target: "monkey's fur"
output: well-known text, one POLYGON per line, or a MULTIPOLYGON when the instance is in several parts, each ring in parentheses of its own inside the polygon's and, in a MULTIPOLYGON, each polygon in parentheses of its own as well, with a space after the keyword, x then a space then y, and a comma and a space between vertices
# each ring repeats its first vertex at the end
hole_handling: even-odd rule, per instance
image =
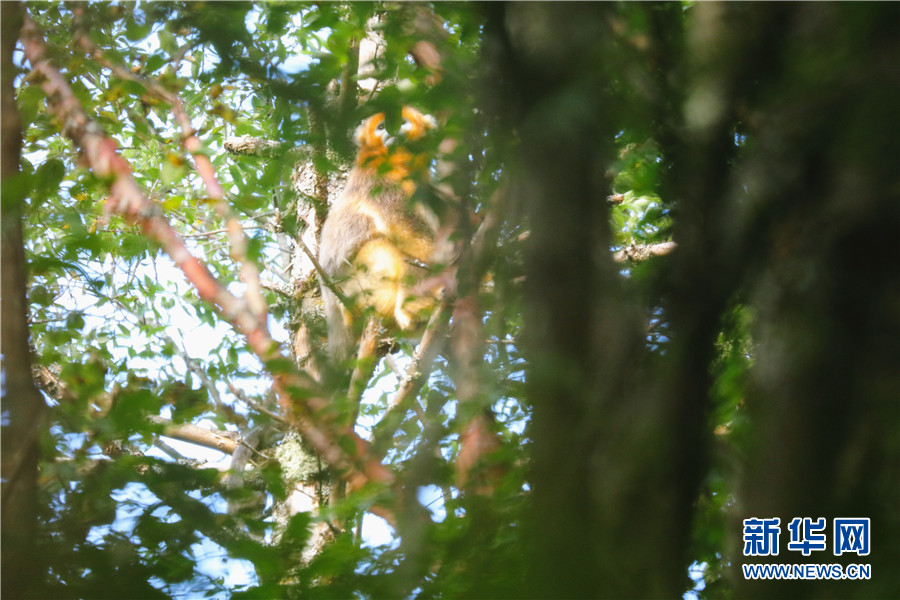
POLYGON ((424 156, 412 153, 404 144, 422 137, 435 125, 433 118, 409 107, 403 107, 403 124, 397 137, 388 137, 383 112, 370 117, 356 130, 356 140, 360 149, 342 194, 331 207, 323 227, 320 242, 319 261, 331 284, 347 301, 347 307, 324 281, 321 286, 328 324, 328 352, 336 361, 346 358, 356 337, 353 331, 354 320, 369 308, 388 325, 409 331, 418 323, 418 313, 434 304, 435 294, 415 291, 415 284, 425 276, 433 255, 435 223, 420 207, 414 209, 409 204, 418 180, 427 175, 428 161, 424 156))

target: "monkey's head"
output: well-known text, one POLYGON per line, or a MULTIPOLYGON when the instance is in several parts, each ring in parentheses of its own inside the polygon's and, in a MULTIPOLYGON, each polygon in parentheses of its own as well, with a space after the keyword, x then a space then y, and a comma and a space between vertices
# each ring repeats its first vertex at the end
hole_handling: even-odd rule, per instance
POLYGON ((410 147, 410 143, 422 139, 431 129, 435 128, 437 124, 434 118, 411 107, 405 106, 401 110, 402 122, 396 127, 391 127, 385 113, 378 113, 365 120, 357 129, 354 137, 360 149, 356 161, 357 166, 368 171, 376 172, 392 183, 398 183, 427 167, 427 158, 410 147))

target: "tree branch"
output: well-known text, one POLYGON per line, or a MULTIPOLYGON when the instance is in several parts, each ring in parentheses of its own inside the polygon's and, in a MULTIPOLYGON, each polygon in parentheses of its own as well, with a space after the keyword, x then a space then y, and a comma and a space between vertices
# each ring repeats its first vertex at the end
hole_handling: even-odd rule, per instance
POLYGON ((448 303, 445 298, 435 307, 400 386, 389 402, 387 410, 373 431, 371 455, 381 457, 387 452, 391 439, 402 421, 403 417, 415 401, 415 396, 430 374, 432 362, 438 353, 448 324, 448 303))
MULTIPOLYGON (((118 77, 137 82, 146 88, 148 92, 171 105, 174 119, 181 129, 182 146, 193 156, 196 171, 202 180, 219 216, 225 220, 231 247, 231 257, 241 265, 241 278, 247 287, 245 298, 249 309, 253 312, 257 319, 265 319, 267 307, 260 288, 258 266, 247 256, 248 241, 240 223, 231 211, 226 199, 224 190, 216 175, 215 170, 208 156, 208 150, 199 138, 180 97, 166 89, 156 81, 138 75, 120 65, 108 60, 100 49, 96 47, 87 35, 83 33, 77 37, 80 45, 88 51, 98 63, 109 69, 118 77)), ((73 9, 77 19, 81 16, 83 8, 76 5, 73 9)))
POLYGON ((154 414, 148 418, 151 423, 164 426, 160 435, 202 446, 220 451, 229 454, 233 453, 238 444, 237 437, 237 432, 210 430, 190 423, 176 424, 169 420, 154 414))
POLYGON ((661 256, 669 254, 677 248, 676 242, 664 242, 662 243, 643 245, 638 245, 632 244, 613 254, 613 260, 618 263, 632 262, 631 263, 641 262, 655 256, 661 256))
POLYGON ((290 144, 245 135, 243 136, 226 138, 223 145, 226 151, 232 154, 238 155, 257 156, 269 158, 276 158, 285 154, 291 150, 290 144))
MULTIPOLYGON (((309 443, 328 463, 342 471, 351 488, 357 488, 368 482, 394 484, 394 474, 379 461, 367 456, 368 444, 350 428, 335 425, 335 415, 318 392, 318 386, 309 375, 290 368, 291 363, 282 353, 267 329, 266 316, 252 300, 248 302, 231 294, 187 248, 182 240, 161 213, 161 209, 146 198, 135 183, 128 162, 118 154, 115 142, 104 134, 98 125, 89 119, 62 75, 46 58, 45 42, 37 25, 27 15, 21 34, 26 57, 35 71, 43 75, 41 85, 48 96, 48 108, 60 121, 63 133, 75 142, 92 171, 100 178, 110 180, 110 195, 106 202, 105 211, 119 213, 128 221, 141 226, 147 236, 159 244, 195 287, 200 297, 216 306, 220 312, 247 340, 250 348, 270 371, 282 410, 309 443)), ((189 137, 185 146, 197 150, 193 141, 189 137)))

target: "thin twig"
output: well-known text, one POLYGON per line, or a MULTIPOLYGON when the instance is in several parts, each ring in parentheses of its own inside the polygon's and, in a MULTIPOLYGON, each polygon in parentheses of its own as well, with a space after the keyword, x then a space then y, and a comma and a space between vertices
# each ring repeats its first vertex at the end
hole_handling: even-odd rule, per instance
POLYGON ((133 179, 130 164, 116 151, 116 145, 86 113, 63 76, 47 59, 46 44, 38 25, 26 14, 21 32, 24 52, 33 69, 41 74, 40 83, 47 95, 48 109, 58 120, 65 135, 71 138, 80 149, 85 162, 97 176, 110 181, 110 193, 105 207, 108 212, 119 212, 130 222, 140 225, 149 239, 156 240, 195 287, 200 298, 215 305, 247 340, 250 347, 263 363, 278 365, 273 374, 273 385, 282 408, 310 445, 332 465, 342 470, 352 490, 370 482, 391 485, 396 481, 393 472, 379 461, 368 456, 369 444, 354 431, 327 417, 329 404, 321 395, 309 392, 317 389, 317 384, 307 373, 285 368, 281 364, 290 364, 266 326, 266 315, 231 293, 210 272, 204 263, 193 256, 157 206, 148 200, 133 179))
POLYGON ((259 285, 259 270, 255 263, 248 258, 248 240, 240 223, 232 213, 225 197, 224 189, 218 179, 204 145, 196 135, 196 131, 180 97, 166 89, 158 82, 141 76, 107 59, 102 50, 95 46, 87 35, 81 34, 78 40, 82 47, 86 49, 98 63, 109 69, 118 77, 139 83, 151 94, 171 105, 172 114, 181 131, 182 146, 193 156, 196 171, 202 180, 219 216, 225 220, 231 246, 231 255, 241 266, 241 278, 246 286, 245 299, 249 308, 257 318, 263 320, 268 310, 259 285))
POLYGON ((389 401, 387 410, 373 430, 371 452, 374 457, 383 457, 389 447, 389 443, 406 412, 412 407, 420 420, 424 425, 427 419, 415 400, 415 396, 430 374, 433 361, 439 350, 439 344, 443 341, 449 318, 449 301, 443 297, 432 313, 404 377, 398 389, 389 401))
POLYGON ((265 415, 274 421, 290 427, 290 422, 280 415, 266 408, 262 405, 253 400, 242 391, 231 383, 229 383, 229 388, 236 398, 243 402, 255 412, 265 415))

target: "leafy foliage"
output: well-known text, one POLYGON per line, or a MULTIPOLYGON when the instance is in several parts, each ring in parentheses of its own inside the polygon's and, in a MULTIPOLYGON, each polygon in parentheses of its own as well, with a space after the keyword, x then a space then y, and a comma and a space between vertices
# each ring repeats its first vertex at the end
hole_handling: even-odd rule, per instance
MULTIPOLYGON (((781 504, 767 504, 746 487, 766 481, 759 464, 767 441, 791 457, 803 455, 772 434, 781 425, 796 427, 811 449, 828 446, 798 424, 811 414, 819 344, 882 349, 897 322, 879 271, 840 262, 839 251, 868 241, 860 232, 883 210, 886 224, 896 220, 896 181, 883 174, 897 140, 868 140, 863 133, 890 129, 882 94, 860 94, 866 107, 856 112, 839 83, 854 70, 853 52, 858 46, 872 61, 856 85, 897 84, 894 44, 879 25, 880 9, 728 8, 714 30, 726 39, 744 16, 760 40, 737 36, 712 45, 694 29, 722 15, 694 5, 622 5, 552 12, 542 5, 496 8, 473 4, 173 2, 81 3, 34 2, 26 10, 42 32, 49 55, 90 118, 115 142, 139 186, 214 277, 236 295, 249 288, 242 260, 262 271, 270 330, 290 358, 262 360, 224 312, 203 301, 144 228, 107 209, 112 179, 99 177, 81 160, 29 63, 16 55, 16 102, 23 127, 20 173, 2 184, 22 197, 29 330, 35 377, 51 409, 39 429, 37 556, 47 575, 29 592, 55 598, 531 597, 555 589, 563 596, 681 594, 728 599, 741 589, 735 540, 743 510, 806 510, 783 479, 781 504), (314 359, 324 342, 314 271, 296 278, 295 265, 306 258, 297 242, 326 209, 320 182, 340 183, 354 152, 349 135, 364 115, 416 105, 439 117, 443 136, 457 142, 433 169, 434 182, 415 197, 446 219, 457 213, 455 292, 445 316, 450 340, 424 361, 411 340, 390 340, 359 403, 339 376, 331 389, 289 388, 296 402, 323 392, 330 404, 301 418, 318 424, 352 423, 397 483, 348 486, 348 471, 301 443, 277 398, 279 376, 298 371, 297 335, 306 330, 314 359), (472 422, 487 412, 496 447, 475 466, 475 484, 461 484, 455 469, 472 422), (249 468, 230 468, 226 453, 198 453, 171 441, 198 424, 249 455, 249 468), (248 240, 242 257, 228 235, 229 222, 195 165, 198 155, 207 157, 248 240), (614 264, 611 253, 630 247, 657 247, 676 238, 679 254, 614 264), (226 141, 242 135, 279 142, 277 152, 239 155, 226 151, 226 141), (872 304, 847 300, 837 288, 819 302, 823 282, 857 281, 872 304), (791 40, 793 29, 819 43, 819 32, 841 31, 826 57, 791 40), (312 195, 290 187, 298 164, 309 164, 319 180, 312 195), (183 106, 203 146, 189 152, 177 115, 183 106), (376 512, 385 507, 394 518, 392 534, 375 537, 376 512), (367 72, 358 71, 362 42, 380 43, 367 72), (832 196, 829 185, 865 194, 857 206, 832 196), (858 314, 863 306, 885 311, 883 331, 858 314), (799 398, 771 408, 780 382, 799 398), (811 305, 828 325, 793 320, 811 305), (440 57, 437 66, 411 50, 424 42, 440 57), (469 334, 459 298, 477 305, 469 334), (824 124, 832 110, 851 119, 833 130, 824 124), (300 497, 314 499, 315 512, 291 509, 300 497), (660 575, 632 578, 658 561, 660 575), (792 189, 820 192, 823 206, 792 189), (562 564, 559 587, 548 573, 562 564), (397 395, 411 379, 417 393, 397 395), (577 576, 579 565, 604 566, 577 576)), ((898 414, 888 401, 897 354, 887 350, 879 362, 841 364, 871 383, 837 386, 881 416, 875 420, 830 396, 821 419, 836 432, 835 415, 847 411, 856 427, 819 472, 838 465, 852 498, 822 485, 828 516, 885 516, 884 535, 898 530, 879 497, 897 500, 897 435, 879 428, 898 414), (859 463, 884 450, 886 467, 859 463), (853 463, 866 481, 845 474, 853 463)), ((335 440, 335 453, 357 459, 357 441, 346 433, 335 440)), ((879 576, 851 594, 888 591, 893 582, 879 576)))

